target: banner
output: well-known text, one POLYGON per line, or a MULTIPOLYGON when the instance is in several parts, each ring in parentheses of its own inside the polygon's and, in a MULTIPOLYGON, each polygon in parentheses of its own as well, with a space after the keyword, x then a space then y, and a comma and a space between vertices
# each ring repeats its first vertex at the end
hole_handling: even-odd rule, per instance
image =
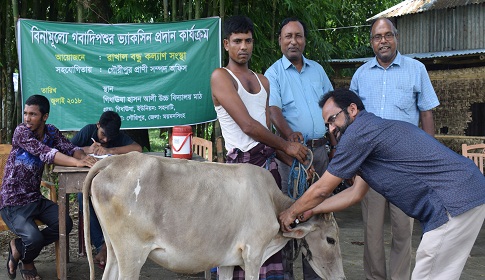
POLYGON ((18 24, 18 42, 22 96, 23 102, 31 95, 38 94, 46 96, 52 104, 48 121, 62 130, 78 130, 87 124, 96 123, 103 112, 109 110, 117 112, 122 117, 122 128, 152 128, 196 124, 216 120, 216 115, 211 97, 210 78, 212 71, 220 66, 221 61, 220 28, 220 18, 208 18, 198 20, 170 23, 133 24, 84 24, 53 22, 19 19, 18 24))

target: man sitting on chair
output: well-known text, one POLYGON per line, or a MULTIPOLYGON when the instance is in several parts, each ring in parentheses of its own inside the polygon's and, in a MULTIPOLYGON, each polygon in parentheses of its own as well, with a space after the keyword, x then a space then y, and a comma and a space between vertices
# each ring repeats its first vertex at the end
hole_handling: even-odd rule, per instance
MULTIPOLYGON (((33 95, 27 99, 24 109, 24 122, 16 127, 12 141, 12 149, 6 164, 0 196, 0 213, 5 223, 18 238, 11 240, 9 244, 9 255, 7 261, 7 272, 10 279, 15 279, 18 265, 21 260, 22 267, 20 271, 24 280, 40 279, 34 264, 35 259, 43 248, 59 239, 59 214, 58 205, 52 201, 44 198, 40 190, 40 186, 45 163, 80 167, 87 166, 91 167, 97 160, 86 155, 83 150, 70 143, 54 125, 46 124, 49 115, 50 107, 48 99, 41 95, 33 95), (40 231, 34 220, 40 220, 48 226, 40 231)), ((66 217, 66 231, 70 233, 73 223, 67 212, 66 217)))

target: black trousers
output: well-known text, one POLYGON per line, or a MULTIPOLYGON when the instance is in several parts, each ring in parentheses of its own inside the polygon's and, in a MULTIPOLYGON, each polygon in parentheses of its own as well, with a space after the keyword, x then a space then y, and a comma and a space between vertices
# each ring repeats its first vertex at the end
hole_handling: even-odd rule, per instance
MULTIPOLYGON (((21 242, 16 242, 16 248, 21 254, 22 263, 31 264, 40 253, 43 247, 52 243, 59 239, 59 214, 58 205, 52 201, 47 199, 41 199, 41 200, 21 206, 7 206, 0 210, 0 213, 3 219, 12 232, 19 236, 21 242), (48 226, 40 230, 34 221, 36 218, 48 226)), ((69 233, 72 229, 73 223, 67 212, 66 214, 66 232, 69 233)))

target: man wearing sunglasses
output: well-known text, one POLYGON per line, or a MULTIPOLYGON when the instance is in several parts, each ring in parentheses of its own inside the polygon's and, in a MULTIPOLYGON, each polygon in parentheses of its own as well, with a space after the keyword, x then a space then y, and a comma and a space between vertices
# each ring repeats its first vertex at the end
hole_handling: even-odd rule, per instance
POLYGON ((382 195, 407 215, 420 221, 423 233, 422 238, 416 253, 416 263, 411 280, 432 279, 458 280, 484 222, 485 216, 485 178, 473 161, 451 150, 416 126, 407 122, 380 118, 366 110, 360 98, 351 90, 341 89, 327 93, 318 104, 322 107, 322 115, 329 125, 329 129, 339 140, 335 155, 323 176, 315 183, 288 209, 279 214, 280 227, 285 232, 293 230, 290 225, 298 218, 299 222, 307 220, 311 215, 340 211, 362 200, 370 188, 382 195), (354 185, 331 197, 333 191, 343 178, 350 178, 357 175, 354 185))
MULTIPOLYGON (((417 126, 421 120, 421 128, 430 135, 434 135, 435 131, 432 110, 439 102, 423 64, 418 61, 400 54, 397 49, 399 35, 397 30, 389 19, 381 18, 373 23, 371 29, 370 42, 376 56, 357 70, 352 79, 350 89, 359 95, 368 112, 373 113, 381 118, 405 121, 417 126)), ((362 202, 362 211, 364 226, 364 271, 366 279, 380 280, 391 279, 396 280, 409 279, 411 263, 411 246, 413 223, 414 221, 393 204, 388 202, 383 196, 371 189, 362 202), (389 260, 389 278, 386 273, 386 259, 384 247, 384 221, 386 209, 390 213, 392 242, 389 260)))

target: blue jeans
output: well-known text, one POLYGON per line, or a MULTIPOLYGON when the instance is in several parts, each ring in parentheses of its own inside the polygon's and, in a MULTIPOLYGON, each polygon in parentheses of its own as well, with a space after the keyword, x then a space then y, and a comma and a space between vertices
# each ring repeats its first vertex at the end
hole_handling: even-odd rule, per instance
MULTIPOLYGON (((95 212, 91 202, 89 203, 90 217, 90 233, 92 245, 94 245, 98 253, 101 248, 101 247, 104 243, 104 238, 101 226, 95 212)), ((78 193, 78 196, 79 208, 82 212, 83 210, 83 195, 82 193, 78 193)))
MULTIPOLYGON (((0 210, 1 215, 6 224, 10 229, 14 233, 20 237, 21 242, 16 242, 16 248, 21 254, 21 259, 23 263, 28 264, 32 263, 41 252, 42 248, 58 240, 59 238, 59 214, 58 205, 52 201, 44 198, 41 200, 21 206, 7 206, 0 210), (41 231, 33 220, 36 219, 40 220, 48 226, 41 231)), ((73 221, 66 212, 66 233, 70 233, 73 226, 73 221)))

